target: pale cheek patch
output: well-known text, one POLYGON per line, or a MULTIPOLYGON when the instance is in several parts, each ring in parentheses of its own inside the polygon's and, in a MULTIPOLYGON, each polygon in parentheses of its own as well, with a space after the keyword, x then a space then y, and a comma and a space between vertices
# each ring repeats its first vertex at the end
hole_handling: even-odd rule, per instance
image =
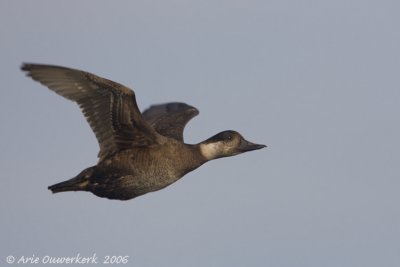
POLYGON ((200 151, 203 156, 208 160, 210 160, 214 159, 221 154, 221 145, 219 142, 217 143, 201 144, 200 147, 200 151))

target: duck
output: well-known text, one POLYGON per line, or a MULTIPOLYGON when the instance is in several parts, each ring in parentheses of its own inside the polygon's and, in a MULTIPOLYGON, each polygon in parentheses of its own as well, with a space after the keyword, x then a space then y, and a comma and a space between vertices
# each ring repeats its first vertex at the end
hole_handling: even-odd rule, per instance
POLYGON ((238 155, 247 152, 261 149, 267 146, 248 141, 238 132, 231 130, 221 132, 197 144, 188 144, 184 142, 183 133, 185 126, 191 119, 200 113, 197 109, 185 103, 175 102, 153 105, 141 113, 138 107, 134 91, 127 87, 118 83, 85 71, 54 65, 23 63, 21 69, 27 76, 40 83, 59 95, 78 104, 90 127, 96 136, 99 146, 98 161, 96 165, 86 168, 73 178, 47 187, 53 193, 73 191, 81 191, 90 192, 99 197, 117 200, 128 200, 163 189, 177 181, 187 174, 211 160, 238 155))

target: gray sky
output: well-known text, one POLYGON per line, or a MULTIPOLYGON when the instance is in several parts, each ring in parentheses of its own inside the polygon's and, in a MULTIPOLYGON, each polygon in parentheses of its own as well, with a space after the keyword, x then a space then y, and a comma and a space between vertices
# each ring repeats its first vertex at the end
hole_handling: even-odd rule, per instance
POLYGON ((400 266, 400 166, 399 162, 400 140, 400 61, 399 2, 386 0, 296 1, 292 0, 246 1, 9 1, 1 0, 0 5, 1 62, 0 119, 1 178, 0 199, 1 224, 0 263, 6 267, 6 256, 56 256, 71 257, 79 253, 84 256, 128 255, 131 266, 315 266, 319 266, 400 266), (269 145, 267 149, 210 162, 164 190, 124 202, 101 199, 89 193, 65 193, 52 195, 47 186, 75 176, 84 168, 95 164, 99 145, 76 105, 65 100, 24 76, 18 67, 24 62, 57 64, 86 70, 124 84, 135 89, 139 106, 143 109, 154 103, 183 101, 198 108, 201 113, 187 127, 184 138, 191 143, 199 142, 222 130, 231 129, 239 131, 249 140, 269 145))

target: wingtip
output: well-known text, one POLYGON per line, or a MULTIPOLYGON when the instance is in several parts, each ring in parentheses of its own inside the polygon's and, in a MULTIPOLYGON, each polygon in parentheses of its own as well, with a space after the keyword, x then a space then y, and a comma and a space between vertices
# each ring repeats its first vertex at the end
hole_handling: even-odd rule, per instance
POLYGON ((26 71, 31 71, 37 69, 54 68, 64 68, 54 65, 40 64, 34 63, 30 63, 22 62, 21 67, 20 65, 21 70, 26 71))
POLYGON ((24 71, 28 72, 32 70, 35 65, 36 64, 28 63, 23 62, 20 67, 21 70, 24 71))
POLYGON ((28 71, 29 70, 29 66, 27 65, 30 65, 26 63, 22 63, 20 67, 21 70, 24 71, 28 71))
POLYGON ((194 116, 196 116, 200 114, 200 112, 197 108, 193 107, 192 107, 188 110, 193 113, 194 116))

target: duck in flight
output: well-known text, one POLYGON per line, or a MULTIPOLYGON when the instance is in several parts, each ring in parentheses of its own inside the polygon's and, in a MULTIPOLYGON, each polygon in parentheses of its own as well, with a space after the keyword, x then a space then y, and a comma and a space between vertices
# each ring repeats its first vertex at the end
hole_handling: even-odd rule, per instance
POLYGON ((73 178, 47 187, 54 193, 69 191, 86 191, 91 192, 97 196, 111 199, 128 200, 144 194, 162 189, 176 181, 208 161, 219 158, 232 156, 266 147, 265 145, 251 143, 243 138, 237 131, 223 131, 198 144, 185 144, 183 138, 183 130, 188 121, 199 114, 198 109, 183 103, 169 103, 152 106, 141 114, 138 108, 134 92, 127 87, 112 81, 84 71, 59 66, 38 64, 23 64, 20 68, 30 76, 56 93, 78 104, 95 135, 100 147, 98 165, 87 168, 73 178))

